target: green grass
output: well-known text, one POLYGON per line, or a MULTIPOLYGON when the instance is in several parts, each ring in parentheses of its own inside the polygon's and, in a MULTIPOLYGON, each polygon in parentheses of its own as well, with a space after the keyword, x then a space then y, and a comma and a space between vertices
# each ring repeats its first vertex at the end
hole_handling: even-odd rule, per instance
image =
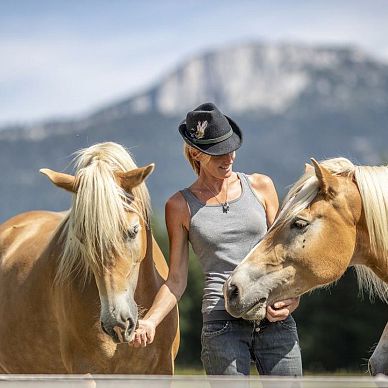
POLYGON ((190 367, 176 366, 175 369, 175 375, 205 375, 205 372, 202 367, 198 366, 199 367, 190 367))

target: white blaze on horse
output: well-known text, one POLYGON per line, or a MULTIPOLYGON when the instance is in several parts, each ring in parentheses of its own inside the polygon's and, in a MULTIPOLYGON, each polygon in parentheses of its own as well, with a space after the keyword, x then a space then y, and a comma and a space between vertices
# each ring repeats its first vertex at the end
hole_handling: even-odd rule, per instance
POLYGON ((150 229, 150 199, 144 180, 153 171, 154 165, 138 168, 129 154, 122 146, 114 143, 102 143, 78 152, 76 176, 45 169, 41 170, 55 185, 73 193, 73 203, 69 212, 62 213, 35 211, 18 215, 0 226, 0 373, 101 373, 172 374, 179 341, 177 308, 173 310, 158 327, 154 342, 145 348, 136 349, 127 343, 131 341, 139 316, 139 311, 149 308, 168 271, 167 265, 150 229))
MULTIPOLYGON (((339 279, 349 266, 355 266, 360 286, 364 286, 372 294, 388 303, 388 167, 355 166, 348 160, 341 157, 324 161, 320 164, 313 160, 313 167, 308 165, 304 174, 294 185, 286 197, 280 213, 265 237, 247 256, 231 275, 224 287, 226 308, 232 315, 250 320, 260 320, 264 318, 267 305, 279 300, 298 296, 314 288, 326 285, 339 279)), ((380 347, 381 354, 373 360, 381 360, 372 369, 373 373, 387 373, 387 345, 380 347), (381 361, 385 359, 385 367, 381 361)))

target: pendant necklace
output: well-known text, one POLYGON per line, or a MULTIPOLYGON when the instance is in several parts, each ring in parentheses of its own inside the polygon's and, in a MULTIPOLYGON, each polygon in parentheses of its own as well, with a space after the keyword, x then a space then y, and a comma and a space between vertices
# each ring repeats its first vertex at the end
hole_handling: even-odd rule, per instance
POLYGON ((228 194, 228 188, 229 182, 227 179, 226 196, 225 201, 224 203, 220 202, 217 196, 214 192, 206 182, 203 182, 204 184, 208 189, 214 196, 217 201, 222 207, 223 213, 228 213, 228 212, 230 208, 227 198, 228 194))

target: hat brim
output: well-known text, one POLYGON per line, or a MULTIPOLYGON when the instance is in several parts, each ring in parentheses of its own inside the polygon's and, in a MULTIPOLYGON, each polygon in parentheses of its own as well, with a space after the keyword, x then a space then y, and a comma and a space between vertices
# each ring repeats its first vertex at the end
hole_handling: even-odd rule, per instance
POLYGON ((206 154, 213 156, 217 156, 227 154, 236 150, 241 147, 242 141, 242 133, 240 129, 236 123, 232 119, 225 115, 225 117, 228 121, 234 133, 228 138, 218 143, 210 144, 194 144, 187 135, 186 119, 182 121, 179 126, 179 131, 182 137, 187 144, 197 149, 206 154))

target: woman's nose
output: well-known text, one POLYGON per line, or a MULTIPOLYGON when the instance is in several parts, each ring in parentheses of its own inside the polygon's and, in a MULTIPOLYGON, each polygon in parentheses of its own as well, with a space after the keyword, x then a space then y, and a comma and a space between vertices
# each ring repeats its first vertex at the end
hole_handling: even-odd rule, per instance
POLYGON ((226 154, 225 155, 225 159, 228 161, 233 161, 235 158, 235 153, 234 151, 226 154))

